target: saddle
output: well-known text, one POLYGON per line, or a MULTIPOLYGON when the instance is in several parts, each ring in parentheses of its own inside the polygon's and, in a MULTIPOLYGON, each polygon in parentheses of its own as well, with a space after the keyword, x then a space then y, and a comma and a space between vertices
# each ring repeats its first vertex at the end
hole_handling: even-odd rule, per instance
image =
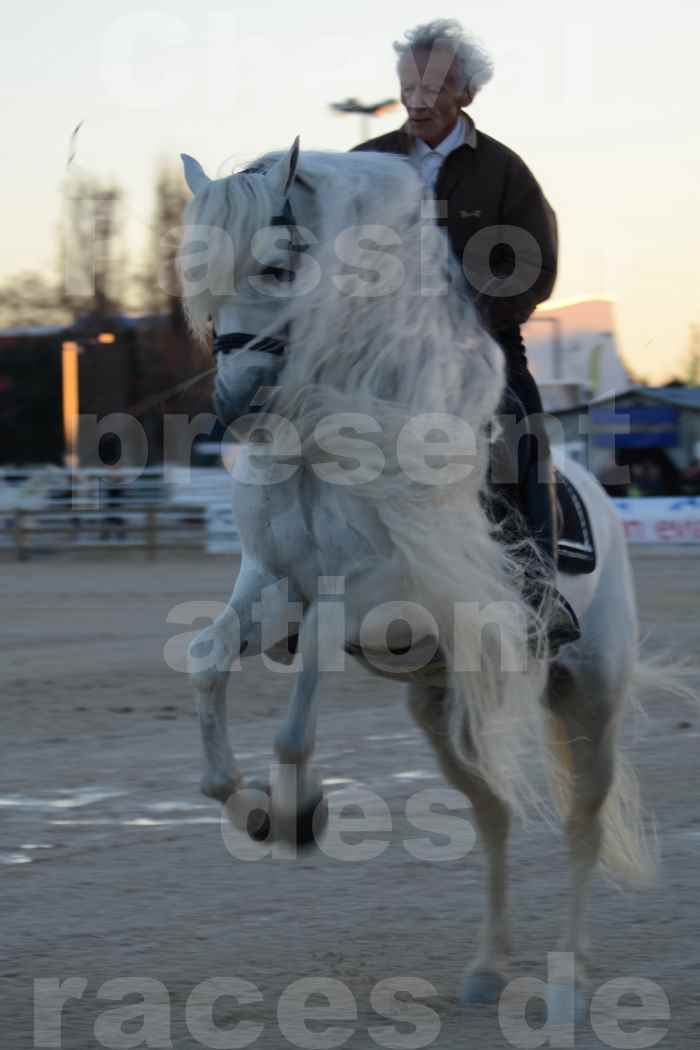
POLYGON ((590 574, 595 570, 597 558, 588 510, 573 482, 555 468, 555 477, 559 519, 559 535, 557 551, 558 571, 570 575, 590 574))
MULTIPOLYGON (((557 468, 553 468, 555 493, 557 506, 557 568, 562 574, 579 575, 592 573, 596 569, 597 558, 594 540, 588 511, 575 484, 557 468)), ((532 528, 531 516, 527 507, 527 499, 522 486, 509 485, 500 488, 493 485, 492 476, 488 494, 484 502, 488 513, 497 524, 506 524, 506 531, 514 540, 532 528), (514 508, 517 512, 515 519, 510 517, 514 508)), ((508 455, 509 451, 503 443, 497 441, 492 447, 491 468, 499 456, 508 455)))
MULTIPOLYGON (((521 435, 509 436, 506 431, 502 432, 490 443, 489 482, 485 505, 489 514, 497 524, 506 524, 506 533, 514 528, 514 538, 523 537, 523 531, 532 533, 536 522, 545 512, 538 506, 536 490, 530 486, 536 485, 540 467, 535 457, 538 445, 544 442, 549 452, 549 440, 545 430, 528 418, 526 440, 520 441, 521 435), (514 520, 510 517, 514 509, 517 513, 514 520)), ((552 464, 556 509, 558 540, 556 549, 558 570, 563 574, 576 575, 593 573, 596 566, 596 550, 588 511, 574 483, 552 464)), ((508 395, 512 401, 512 391, 508 395)))

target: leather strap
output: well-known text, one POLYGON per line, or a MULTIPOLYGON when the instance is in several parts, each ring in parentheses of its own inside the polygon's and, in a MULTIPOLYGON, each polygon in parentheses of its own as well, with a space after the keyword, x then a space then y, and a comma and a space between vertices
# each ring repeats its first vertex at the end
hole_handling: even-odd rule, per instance
MULTIPOLYGON (((282 355, 286 348, 286 343, 274 337, 258 338, 253 334, 238 332, 214 336, 213 349, 214 355, 221 353, 225 354, 245 347, 249 350, 270 353, 276 355, 282 355)), ((271 226, 286 226, 290 234, 289 250, 293 252, 306 252, 309 246, 299 239, 297 232, 297 223, 288 196, 284 202, 282 211, 271 219, 271 226)))
POLYGON ((284 353, 286 347, 284 342, 274 337, 259 338, 250 333, 234 332, 214 337, 213 350, 214 354, 223 353, 225 354, 245 347, 249 350, 271 353, 277 355, 284 353))

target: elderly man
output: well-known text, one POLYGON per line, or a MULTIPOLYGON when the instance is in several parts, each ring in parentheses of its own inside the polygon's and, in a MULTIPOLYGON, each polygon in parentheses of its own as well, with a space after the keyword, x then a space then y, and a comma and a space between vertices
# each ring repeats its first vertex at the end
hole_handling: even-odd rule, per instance
MULTIPOLYGON (((504 351, 508 389, 503 416, 516 419, 516 426, 504 427, 510 455, 517 468, 517 484, 506 486, 509 501, 522 511, 553 575, 556 556, 556 509, 549 446, 542 420, 542 401, 529 369, 520 329, 538 303, 550 296, 557 274, 557 234, 555 217, 536 180, 518 154, 479 130, 465 110, 492 75, 492 62, 455 20, 438 20, 406 32, 406 42, 395 43, 402 102, 409 118, 402 128, 358 145, 355 149, 397 153, 409 157, 437 201, 436 218, 447 230, 452 247, 460 262, 482 322, 504 351), (524 416, 529 432, 521 440, 524 416)), ((561 595, 556 595, 550 619, 551 650, 580 637, 575 615, 561 595)), ((543 596, 542 582, 536 574, 530 588, 530 600, 539 603, 543 596)))

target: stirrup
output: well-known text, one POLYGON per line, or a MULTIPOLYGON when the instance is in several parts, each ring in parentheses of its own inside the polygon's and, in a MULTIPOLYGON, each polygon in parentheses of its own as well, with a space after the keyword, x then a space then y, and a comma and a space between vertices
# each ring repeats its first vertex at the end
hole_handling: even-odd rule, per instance
POLYGON ((548 624, 548 639, 550 656, 557 654, 562 646, 578 641, 581 637, 581 629, 577 616, 567 599, 557 591, 554 596, 552 612, 548 624))

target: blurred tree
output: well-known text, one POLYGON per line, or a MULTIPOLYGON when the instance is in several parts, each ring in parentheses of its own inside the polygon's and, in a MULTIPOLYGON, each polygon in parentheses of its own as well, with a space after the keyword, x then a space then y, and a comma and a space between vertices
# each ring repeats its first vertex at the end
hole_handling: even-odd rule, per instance
POLYGON ((127 289, 127 264, 124 243, 124 193, 116 184, 104 184, 90 175, 72 175, 66 185, 59 248, 61 283, 60 302, 73 317, 89 314, 104 316, 117 313, 123 308, 127 289))
POLYGON ((682 367, 681 377, 686 385, 695 387, 700 385, 700 324, 695 323, 690 325, 689 345, 682 367))
POLYGON ((627 366, 627 370, 631 386, 651 386, 653 385, 648 378, 641 373, 627 366))
POLYGON ((144 389, 163 392, 176 388, 186 379, 201 372, 203 381, 180 393, 175 393, 172 398, 164 396, 155 413, 195 413, 211 410, 211 379, 205 379, 211 368, 209 352, 191 341, 185 320, 175 259, 181 233, 182 214, 189 195, 180 169, 162 161, 155 174, 153 208, 148 237, 141 263, 133 279, 133 287, 140 311, 156 316, 143 320, 148 329, 148 336, 140 341, 139 366, 144 389))
POLYGON ((182 316, 181 301, 175 265, 175 258, 179 237, 183 211, 188 195, 180 169, 161 163, 156 176, 153 219, 143 268, 134 280, 143 309, 153 313, 167 311, 179 325, 182 316))
POLYGON ((124 246, 123 191, 115 184, 103 184, 90 175, 72 173, 65 185, 61 220, 58 232, 58 279, 36 272, 24 272, 6 279, 0 287, 0 326, 25 326, 69 323, 84 315, 105 317, 118 312, 124 307, 128 280, 126 255, 124 246))
POLYGON ((0 286, 0 327, 22 327, 38 325, 65 324, 70 321, 70 313, 63 302, 60 289, 57 283, 44 275, 33 272, 23 272, 8 278, 0 286))

